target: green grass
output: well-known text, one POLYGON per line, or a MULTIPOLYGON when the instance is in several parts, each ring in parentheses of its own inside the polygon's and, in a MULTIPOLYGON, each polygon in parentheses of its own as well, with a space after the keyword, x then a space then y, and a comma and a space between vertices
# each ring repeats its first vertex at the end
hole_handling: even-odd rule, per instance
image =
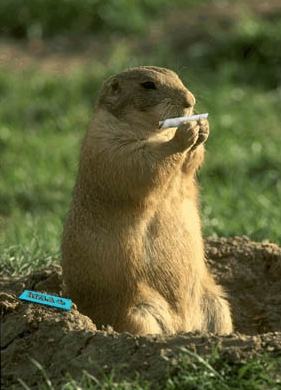
MULTIPOLYGON (((5 248, 2 254, 1 269, 10 272, 26 272, 30 269, 39 267, 59 256, 59 244, 63 220, 68 207, 77 169, 80 142, 90 121, 94 99, 102 79, 109 73, 129 65, 126 58, 116 63, 115 68, 106 72, 97 66, 65 76, 48 75, 32 70, 21 73, 5 70, 0 72, 0 143, 1 161, 0 210, 4 231, 5 248)), ((198 98, 198 112, 210 112, 211 134, 207 144, 207 154, 205 164, 199 175, 201 190, 203 226, 205 235, 247 235, 256 241, 266 239, 280 243, 281 222, 277 212, 280 205, 281 191, 280 169, 281 163, 280 142, 280 126, 281 118, 279 90, 267 91, 247 85, 234 85, 226 74, 222 83, 218 83, 218 77, 211 76, 200 79, 197 74, 183 70, 181 76, 198 98)))
MULTIPOLYGON (((177 46, 177 38, 167 32, 149 54, 141 53, 125 35, 114 45, 109 46, 107 56, 100 62, 97 58, 87 66, 78 66, 76 71, 66 75, 47 74, 35 68, 17 72, 0 67, 0 151, 1 155, 0 216, 4 231, 4 244, 1 256, 0 269, 12 273, 27 272, 59 258, 59 246, 63 220, 67 211, 77 169, 80 143, 91 119, 93 103, 103 79, 108 75, 119 71, 126 67, 141 64, 150 64, 171 67, 179 73, 189 88, 195 93, 198 103, 197 112, 210 112, 211 135, 207 143, 207 152, 205 164, 199 175, 201 190, 202 217, 205 235, 246 235, 255 240, 268 240, 280 243, 281 221, 278 217, 281 195, 281 149, 280 71, 280 56, 276 49, 281 43, 281 14, 275 13, 273 24, 270 20, 251 16, 242 3, 239 21, 225 31, 215 17, 199 27, 201 32, 188 30, 181 32, 186 39, 186 49, 177 46)), ((46 14, 39 14, 41 22, 48 19, 55 33, 60 33, 56 26, 55 10, 51 5, 53 0, 47 0, 46 5, 46 14)), ((61 3, 69 13, 69 24, 78 4, 75 0, 61 3)), ((87 7, 95 4, 96 13, 103 2, 88 0, 80 10, 82 16, 87 7)), ((35 13, 42 1, 31 0, 25 7, 35 13)), ((151 5, 146 2, 142 6, 142 13, 146 11, 167 0, 158 0, 151 5)), ((4 3, 0 7, 16 7, 18 0, 4 3)), ((141 2, 136 2, 134 12, 138 12, 141 2)), ((127 7, 118 3, 119 13, 127 7)), ((161 22, 155 13, 157 29, 161 22)), ((17 19, 16 13, 6 24, 17 19)), ((188 0, 186 5, 195 4, 193 0, 188 0)), ((115 28, 121 35, 124 30, 115 28)), ((115 7, 105 12, 111 14, 115 7)), ((22 18, 27 23, 28 17, 22 18)))
MULTIPOLYGON (((112 32, 138 34, 143 33, 147 27, 147 22, 162 14, 169 9, 169 0, 107 0, 106 2, 102 0, 83 0, 82 2, 75 0, 29 0, 25 1, 19 0, 1 0, 0 7, 0 32, 6 35, 21 38, 27 37, 32 38, 50 37, 59 34, 87 34, 95 32, 101 32, 105 33, 112 32)), ((174 0, 173 6, 191 6, 199 2, 197 0, 174 0)), ((199 0, 202 2, 210 0, 199 0)))
MULTIPOLYGON (((117 368, 109 374, 102 374, 98 377, 84 371, 82 377, 78 380, 73 379, 69 374, 65 376, 64 382, 61 386, 61 390, 101 390, 105 389, 128 390, 194 390, 261 390, 278 390, 281 386, 281 376, 280 371, 281 361, 280 357, 273 358, 266 355, 259 357, 244 359, 235 362, 226 357, 224 358, 215 352, 207 357, 203 357, 184 348, 183 347, 181 352, 177 359, 177 363, 173 365, 171 360, 166 370, 161 373, 161 379, 153 383, 136 373, 134 377, 132 372, 128 378, 117 368)), ((41 390, 51 390, 55 388, 49 377, 48 373, 39 363, 34 361, 42 376, 42 384, 37 387, 41 390)), ((21 381, 24 388, 29 389, 29 387, 21 381)))

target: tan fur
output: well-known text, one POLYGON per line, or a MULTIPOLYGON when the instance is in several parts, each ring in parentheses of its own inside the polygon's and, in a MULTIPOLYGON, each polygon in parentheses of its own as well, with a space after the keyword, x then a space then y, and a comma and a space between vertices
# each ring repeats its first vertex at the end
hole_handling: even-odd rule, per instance
POLYGON ((209 130, 208 121, 194 122, 159 133, 158 122, 166 118, 192 114, 195 101, 194 96, 189 92, 175 73, 166 69, 154 67, 131 68, 111 78, 104 83, 95 111, 93 122, 87 133, 82 146, 79 170, 70 211, 64 229, 62 248, 63 275, 67 293, 76 303, 80 311, 90 317, 99 326, 110 324, 118 331, 126 331, 141 335, 151 333, 170 334, 182 331, 209 331, 225 335, 233 330, 229 307, 221 287, 216 285, 205 264, 197 197, 196 171, 203 160, 204 146, 209 130), (147 89, 142 83, 153 82, 155 87, 147 89))

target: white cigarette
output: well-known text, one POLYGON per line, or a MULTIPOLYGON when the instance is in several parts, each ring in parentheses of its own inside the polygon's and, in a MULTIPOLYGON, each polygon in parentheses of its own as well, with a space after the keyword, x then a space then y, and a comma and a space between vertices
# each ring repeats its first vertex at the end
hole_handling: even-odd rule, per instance
POLYGON ((208 113, 203 113, 205 114, 200 114, 196 115, 186 116, 174 118, 170 118, 159 122, 159 127, 163 129, 173 127, 177 127, 182 124, 188 121, 198 120, 203 119, 207 119, 208 117, 208 113))

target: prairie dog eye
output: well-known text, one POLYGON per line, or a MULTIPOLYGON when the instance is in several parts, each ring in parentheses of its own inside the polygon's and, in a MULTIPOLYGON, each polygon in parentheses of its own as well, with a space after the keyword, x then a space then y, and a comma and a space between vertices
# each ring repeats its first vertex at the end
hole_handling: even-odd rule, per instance
POLYGON ((151 81, 146 81, 148 82, 144 82, 140 84, 143 88, 148 89, 156 89, 156 87, 155 83, 151 81))

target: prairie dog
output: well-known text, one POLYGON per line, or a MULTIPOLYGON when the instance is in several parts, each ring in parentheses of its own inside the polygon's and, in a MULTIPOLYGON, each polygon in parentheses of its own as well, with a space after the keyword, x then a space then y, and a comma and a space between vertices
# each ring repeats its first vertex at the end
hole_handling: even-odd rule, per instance
POLYGON ((135 334, 173 334, 179 332, 199 331, 227 334, 233 330, 229 307, 223 289, 215 283, 205 263, 197 196, 196 171, 203 161, 205 142, 209 133, 208 121, 190 122, 160 133, 158 129, 159 122, 167 118, 193 114, 195 97, 183 84, 177 74, 168 69, 150 66, 142 66, 128 69, 106 80, 102 88, 95 107, 94 118, 82 144, 79 169, 70 210, 64 229, 62 244, 62 262, 65 291, 74 301, 82 313, 88 315, 98 327, 109 324, 118 332, 126 331, 135 334))

